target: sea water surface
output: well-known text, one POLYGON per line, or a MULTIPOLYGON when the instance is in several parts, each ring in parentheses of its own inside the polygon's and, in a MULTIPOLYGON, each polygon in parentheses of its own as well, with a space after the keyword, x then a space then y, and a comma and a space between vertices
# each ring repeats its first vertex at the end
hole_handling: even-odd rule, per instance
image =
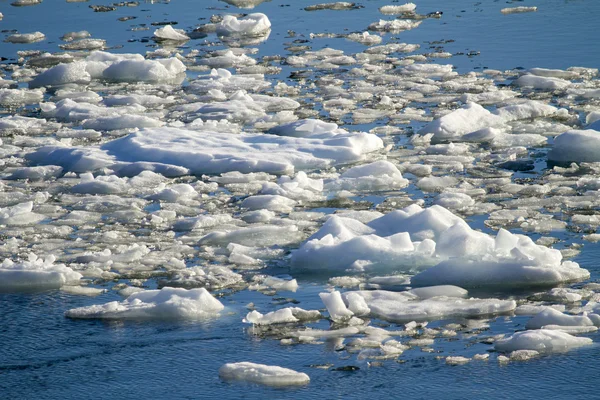
MULTIPOLYGON (((250 291, 226 292, 220 299, 226 307, 220 318, 203 322, 124 321, 70 320, 63 315, 68 309, 120 299, 109 282, 96 285, 109 291, 96 297, 72 295, 59 291, 0 294, 0 398, 9 399, 117 398, 122 399, 195 399, 278 398, 285 399, 352 398, 495 398, 502 399, 535 398, 589 399, 597 396, 596 374, 600 369, 600 347, 595 345, 566 353, 543 356, 529 362, 502 364, 492 360, 453 367, 436 358, 437 353, 471 355, 488 351, 491 347, 477 337, 435 342, 432 353, 421 352, 418 348, 405 352, 400 359, 371 364, 339 349, 338 341, 283 347, 278 340, 251 334, 241 322, 251 301, 263 313, 293 302, 306 309, 322 309, 318 294, 326 288, 326 280, 296 274, 284 265, 260 272, 298 278, 301 289, 295 293, 283 292, 273 297, 250 291), (283 366, 310 374, 311 383, 300 388, 276 389, 256 385, 222 382, 217 372, 222 363, 245 361, 283 366), (358 366, 356 372, 314 367, 329 364, 335 367, 358 366)), ((592 0, 496 1, 421 0, 416 2, 419 13, 443 11, 441 19, 425 19, 417 29, 383 36, 385 41, 394 36, 400 42, 421 44, 421 53, 428 52, 430 46, 455 54, 439 63, 452 63, 460 73, 487 69, 596 67, 600 65, 597 30, 600 2, 592 0), (502 15, 501 7, 538 6, 537 12, 502 15)), ((0 52, 5 67, 18 60, 17 50, 58 51, 59 37, 69 31, 88 30, 94 38, 106 39, 111 52, 143 52, 154 50, 159 46, 150 39, 155 28, 151 23, 171 21, 188 31, 205 22, 214 14, 251 12, 214 0, 141 1, 134 7, 119 6, 112 12, 93 12, 89 5, 110 5, 98 1, 71 2, 46 0, 34 6, 14 7, 6 0, 0 3, 2 33, 43 31, 48 40, 31 44, 0 43, 0 52), (117 20, 128 15, 137 18, 124 21, 117 20)), ((304 7, 317 2, 304 0, 268 0, 251 10, 267 14, 273 24, 269 40, 257 46, 260 56, 286 55, 292 29, 298 38, 306 38, 313 50, 330 47, 352 53, 365 47, 341 38, 310 38, 310 34, 361 32, 371 23, 385 17, 378 13, 378 7, 395 3, 377 0, 361 0, 362 8, 345 11, 303 11, 304 7)), ((566 231, 552 233, 561 239, 558 248, 584 243, 581 253, 573 259, 591 272, 591 281, 599 280, 600 245, 583 241, 580 234, 566 231)), ((529 317, 496 317, 490 321, 490 335, 521 330, 529 317)), ((204 38, 185 43, 184 49, 210 50, 223 47, 208 45, 204 38)), ((480 217, 472 217, 471 225, 491 232, 480 217)), ((286 66, 281 73, 268 78, 291 82, 286 66)), ((416 198, 425 196, 411 186, 408 191, 416 198)), ((330 325, 323 320, 312 326, 325 329, 330 325)), ((599 333, 586 335, 599 343, 599 333)), ((393 329, 394 325, 380 321, 376 323, 393 329)), ((152 289, 157 283, 151 280, 145 284, 152 289)), ((382 202, 386 195, 370 200, 382 202)), ((544 171, 543 162, 534 172, 544 171)), ((13 111, 1 110, 7 116, 13 111)))

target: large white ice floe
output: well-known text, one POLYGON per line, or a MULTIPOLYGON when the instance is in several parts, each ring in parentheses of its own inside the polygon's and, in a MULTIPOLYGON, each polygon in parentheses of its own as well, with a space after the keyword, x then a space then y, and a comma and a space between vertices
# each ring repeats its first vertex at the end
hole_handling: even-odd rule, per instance
POLYGON ((534 350, 541 353, 564 352, 574 348, 580 347, 592 344, 592 339, 588 338, 578 337, 573 336, 565 332, 555 330, 541 329, 533 330, 517 332, 508 338, 499 340, 495 343, 495 349, 501 352, 510 352, 520 350, 534 350))
POLYGON ((271 386, 281 386, 304 385, 309 383, 310 379, 307 374, 298 372, 290 369, 277 366, 273 366, 248 362, 240 362, 236 363, 228 363, 222 366, 219 370, 220 379, 242 381, 271 386))
POLYGON ((332 275, 340 275, 347 271, 389 271, 414 272, 426 269, 412 278, 411 283, 418 286, 449 284, 468 287, 487 286, 520 286, 553 285, 561 282, 580 281, 589 277, 589 272, 574 262, 568 261, 562 262, 562 256, 559 251, 535 244, 529 237, 510 233, 502 228, 495 237, 472 229, 465 221, 441 206, 434 206, 424 209, 416 204, 406 208, 389 213, 365 224, 355 219, 336 215, 330 217, 320 230, 307 239, 292 255, 292 265, 296 268, 332 275))
POLYGON ((121 302, 114 301, 101 305, 95 305, 68 310, 65 315, 71 318, 100 319, 200 319, 214 317, 224 308, 221 302, 212 296, 206 289, 202 288, 188 290, 181 288, 165 287, 159 290, 151 290, 134 293, 121 302))
POLYGON ((600 131, 589 129, 583 130, 571 130, 561 134, 555 138, 553 146, 551 150, 548 154, 548 160, 559 163, 580 162, 600 162, 600 131))
POLYGON ((300 138, 260 134, 236 134, 216 132, 198 133, 190 130, 175 128, 148 128, 97 147, 62 147, 52 146, 44 147, 26 156, 36 165, 59 165, 69 171, 80 172, 91 171, 108 166, 144 162, 188 168, 194 174, 217 174, 231 171, 250 172, 264 172, 280 174, 291 174, 296 170, 326 168, 330 166, 361 161, 366 154, 383 148, 383 141, 375 135, 365 133, 331 132, 305 136, 300 138))
POLYGON ((0 265, 0 290, 7 290, 11 291, 26 290, 57 289, 63 286, 77 284, 82 276, 81 274, 63 264, 54 264, 55 256, 50 256, 43 258, 38 258, 35 254, 31 254, 27 260, 16 262, 6 259, 0 265))
POLYGON ((341 294, 348 311, 339 311, 345 309, 337 303, 335 315, 339 317, 347 317, 353 314, 357 316, 367 316, 379 318, 389 321, 403 323, 413 321, 422 321, 437 320, 447 318, 469 318, 487 315, 501 314, 510 312, 516 308, 516 302, 512 300, 466 298, 466 290, 453 286, 433 286, 435 287, 422 288, 401 292, 396 292, 381 290, 345 292, 341 294))

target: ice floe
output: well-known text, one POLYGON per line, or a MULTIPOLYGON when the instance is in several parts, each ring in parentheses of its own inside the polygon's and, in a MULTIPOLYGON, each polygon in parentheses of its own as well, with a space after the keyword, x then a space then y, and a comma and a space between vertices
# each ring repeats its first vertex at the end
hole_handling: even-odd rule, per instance
POLYGON ((222 379, 227 380, 242 381, 270 386, 283 386, 304 385, 309 383, 310 379, 307 374, 298 372, 290 369, 277 366, 273 366, 248 362, 239 362, 237 363, 229 363, 222 366, 219 370, 219 375, 222 379))
POLYGON ((64 286, 77 284, 83 276, 79 273, 63 264, 58 264, 53 262, 56 260, 54 256, 49 256, 45 258, 40 258, 34 254, 30 254, 28 259, 23 261, 15 262, 6 258, 0 266, 0 290, 5 291, 20 291, 37 290, 58 289, 64 286))
POLYGON ((591 338, 576 337, 564 332, 553 330, 539 329, 537 330, 522 331, 514 334, 509 338, 498 340, 494 346, 496 350, 506 353, 521 350, 534 350, 540 353, 564 352, 576 348, 593 344, 591 338))
POLYGON ((269 135, 247 134, 238 135, 216 132, 200 136, 192 131, 176 128, 147 129, 108 143, 98 148, 88 147, 80 149, 75 147, 45 147, 27 156, 33 162, 40 165, 59 165, 74 172, 93 171, 98 168, 120 163, 145 162, 165 164, 187 168, 194 174, 217 174, 232 171, 250 172, 291 173, 295 170, 322 168, 337 164, 358 162, 364 158, 364 154, 378 150, 383 147, 382 141, 377 136, 365 133, 342 133, 332 132, 310 135, 299 138, 269 135), (262 158, 261 151, 268 150, 270 155, 269 159, 262 158))
POLYGON ((552 285, 563 282, 580 281, 589 277, 589 272, 570 261, 562 262, 562 256, 559 251, 536 245, 528 236, 512 234, 502 228, 495 237, 472 229, 459 217, 442 207, 435 206, 425 209, 415 205, 395 211, 366 223, 342 216, 333 216, 292 255, 292 265, 298 268, 316 270, 322 273, 336 275, 348 270, 361 271, 400 271, 407 272, 423 270, 411 279, 412 284, 422 286, 449 284, 469 287, 486 286, 521 286, 552 285))
POLYGON ((166 287, 159 290, 151 290, 134 293, 121 302, 115 301, 100 305, 95 305, 68 310, 65 315, 70 318, 93 319, 198 319, 215 317, 224 307, 220 301, 215 298, 204 288, 186 290, 182 288, 172 288, 166 287))
MULTIPOLYGON (((359 316, 370 316, 390 321, 404 323, 412 321, 427 321, 447 318, 484 316, 510 312, 516 308, 516 302, 512 300, 464 298, 466 294, 465 290, 455 287, 442 286, 427 288, 427 292, 420 292, 416 290, 401 292, 394 292, 381 290, 346 292, 342 294, 349 311, 359 316)), ((335 310, 343 309, 340 304, 335 310)), ((342 312, 342 316, 346 317, 347 312, 342 312)), ((335 315, 341 314, 336 311, 335 315)))

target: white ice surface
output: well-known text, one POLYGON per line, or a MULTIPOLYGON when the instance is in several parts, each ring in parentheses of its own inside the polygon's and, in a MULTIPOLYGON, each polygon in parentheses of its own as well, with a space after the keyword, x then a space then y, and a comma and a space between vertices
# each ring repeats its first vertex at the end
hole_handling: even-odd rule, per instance
POLYGON ((228 363, 222 366, 219 370, 219 376, 225 380, 235 380, 271 386, 282 386, 305 385, 311 380, 307 374, 298 372, 290 369, 277 366, 273 366, 248 362, 240 362, 236 363, 228 363))
POLYGON ((517 332, 508 338, 496 341, 494 346, 496 350, 506 353, 519 350, 534 350, 541 353, 564 352, 574 348, 580 347, 592 344, 592 338, 576 337, 564 332, 553 330, 540 329, 517 332))
POLYGON ((365 154, 381 149, 383 145, 382 140, 373 134, 339 132, 335 130, 299 138, 259 134, 236 134, 213 132, 200 135, 193 131, 176 128, 147 128, 107 143, 99 147, 89 146, 84 148, 48 146, 26 155, 33 163, 40 165, 60 165, 68 171, 83 172, 121 163, 148 162, 187 168, 194 174, 217 174, 231 171, 281 173, 291 174, 295 170, 323 168, 338 164, 356 162, 362 160, 365 154), (268 158, 263 156, 264 151, 270 153, 268 158))
POLYGON ((159 290, 151 290, 134 293, 126 299, 120 302, 114 301, 101 305, 95 305, 68 310, 65 315, 71 318, 99 319, 198 319, 214 317, 225 307, 204 288, 185 290, 187 289, 166 287, 159 290))
POLYGON ((0 290, 7 290, 11 291, 28 290, 57 289, 66 285, 74 285, 78 283, 82 275, 63 264, 54 264, 55 256, 49 256, 44 259, 40 258, 33 254, 30 254, 29 259, 24 261, 14 262, 6 258, 0 266, 0 290))
MULTIPOLYGON (((430 296, 434 293, 428 293, 422 297, 416 291, 396 292, 379 290, 348 292, 343 294, 344 300, 351 304, 353 294, 362 297, 370 310, 368 315, 390 321, 402 323, 413 321, 424 321, 455 317, 462 317, 469 318, 486 315, 491 315, 509 312, 516 308, 516 302, 512 300, 463 298, 464 294, 459 297, 452 296, 455 294, 461 294, 442 286, 437 296, 430 296)), ((435 292, 437 288, 429 288, 430 292, 435 292)))

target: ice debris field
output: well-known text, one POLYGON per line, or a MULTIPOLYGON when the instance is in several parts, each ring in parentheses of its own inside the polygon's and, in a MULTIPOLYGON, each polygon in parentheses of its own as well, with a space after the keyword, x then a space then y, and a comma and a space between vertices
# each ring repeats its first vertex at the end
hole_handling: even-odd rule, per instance
MULTIPOLYGON (((0 292, 26 294, 41 291, 92 297, 85 306, 64 309, 65 318, 138 322, 224 319, 244 330, 242 335, 278 342, 282 346, 322 346, 333 341, 345 364, 384 366, 413 353, 433 353, 441 364, 529 361, 592 344, 600 323, 600 284, 572 258, 598 240, 600 193, 600 83, 597 69, 575 66, 565 69, 483 70, 460 73, 452 66, 452 53, 424 51, 420 44, 401 43, 401 33, 443 16, 414 4, 368 5, 376 19, 358 31, 335 35, 318 32, 300 36, 289 29, 279 56, 260 54, 278 21, 257 10, 262 0, 224 0, 230 7, 216 10, 193 29, 164 24, 146 33, 158 47, 145 53, 128 53, 85 31, 64 32, 60 42, 40 51, 19 47, 17 62, 3 65, 0 83, 0 233, 0 292), (353 43, 353 52, 318 45, 322 37, 353 43), (508 321, 528 315, 526 326, 505 331, 508 321), (444 352, 450 340, 463 344, 444 352), (230 301, 242 293, 250 302, 230 301)), ((252 357, 223 365, 212 372, 228 382, 243 381, 271 386, 304 385, 327 369, 280 364, 276 352, 270 365, 253 363, 252 357)), ((297 13, 350 12, 364 7, 353 3, 308 4, 297 13)), ((5 42, 21 47, 50 39, 38 31, 5 34, 5 42)), ((537 6, 497 9, 502 15, 538 12, 537 6)))

